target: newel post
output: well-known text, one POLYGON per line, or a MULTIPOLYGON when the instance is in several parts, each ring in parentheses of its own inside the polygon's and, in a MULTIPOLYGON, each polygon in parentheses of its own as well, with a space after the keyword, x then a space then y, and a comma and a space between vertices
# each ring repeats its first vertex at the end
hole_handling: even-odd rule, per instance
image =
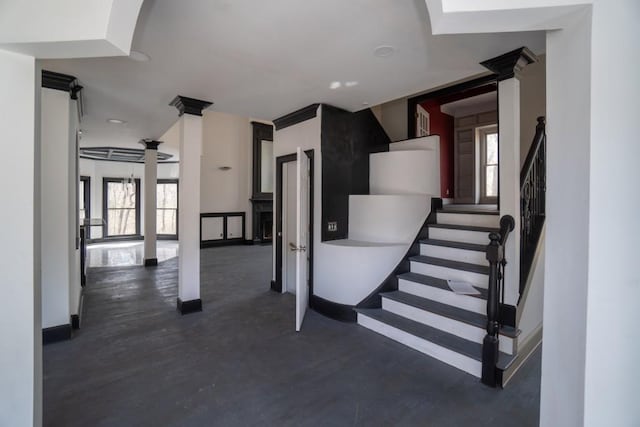
POLYGON ((481 380, 484 384, 496 388, 497 382, 496 364, 498 360, 499 350, 499 283, 500 277, 499 266, 503 259, 503 247, 500 243, 502 237, 497 233, 492 233, 489 235, 490 243, 487 247, 486 258, 490 264, 487 306, 487 324, 486 329, 487 333, 483 341, 482 352, 482 373, 481 380))

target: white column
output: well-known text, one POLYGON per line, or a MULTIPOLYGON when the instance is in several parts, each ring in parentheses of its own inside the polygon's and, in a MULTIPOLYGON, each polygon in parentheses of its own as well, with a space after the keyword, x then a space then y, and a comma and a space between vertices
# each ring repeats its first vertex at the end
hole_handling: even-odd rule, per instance
POLYGON ((183 314, 202 310, 202 303, 200 297, 200 169, 202 150, 203 127, 202 120, 202 109, 208 107, 212 103, 179 96, 169 105, 175 106, 180 111, 179 128, 179 140, 180 144, 179 153, 180 168, 179 175, 179 208, 178 219, 179 241, 178 282, 178 297, 177 306, 179 311, 183 314))
POLYGON ((521 219, 520 193, 520 89, 519 74, 523 68, 529 64, 537 61, 536 56, 525 47, 505 53, 500 56, 480 63, 485 67, 497 74, 498 90, 499 158, 499 203, 500 217, 511 215, 515 221, 515 226, 508 239, 505 250, 505 257, 508 263, 505 269, 505 304, 517 306, 519 295, 520 273, 520 241, 521 219))
POLYGON ((0 178, 3 209, 0 209, 0 223, 5 225, 0 236, 0 284, 5 302, 0 313, 0 406, 0 425, 24 427, 42 424, 42 348, 40 282, 39 258, 40 248, 40 186, 39 182, 40 144, 40 119, 39 115, 40 81, 39 70, 33 57, 0 50, 0 138, 0 149, 10 157, 0 169, 0 178))
POLYGON ((157 163, 158 145, 162 142, 150 140, 144 140, 140 142, 145 146, 144 193, 144 266, 157 266, 158 262, 157 257, 157 230, 156 226, 157 218, 156 214, 157 210, 157 163))
POLYGON ((499 202, 500 216, 511 215, 515 221, 515 226, 508 239, 505 249, 505 257, 508 263, 505 269, 505 304, 517 305, 519 294, 520 270, 520 232, 521 228, 520 205, 520 81, 515 77, 509 79, 503 80, 498 83, 498 102, 499 110, 498 114, 499 132, 499 202))

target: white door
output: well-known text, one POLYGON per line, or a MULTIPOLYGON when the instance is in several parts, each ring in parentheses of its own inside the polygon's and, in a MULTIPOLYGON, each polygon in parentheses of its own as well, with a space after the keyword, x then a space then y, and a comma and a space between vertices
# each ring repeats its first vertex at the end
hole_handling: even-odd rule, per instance
POLYGON ((282 292, 296 294, 296 262, 297 222, 297 161, 292 161, 283 164, 282 177, 283 175, 283 196, 282 200, 283 204, 283 244, 284 242, 282 273, 283 283, 282 292))
POLYGON ((430 135, 430 119, 429 114, 421 105, 417 105, 416 116, 416 137, 422 137, 430 135))
POLYGON ((307 250, 309 227, 309 161, 307 156, 298 146, 297 151, 297 196, 296 219, 297 228, 295 253, 296 251, 296 332, 300 330, 308 304, 309 298, 308 275, 308 255, 307 250))

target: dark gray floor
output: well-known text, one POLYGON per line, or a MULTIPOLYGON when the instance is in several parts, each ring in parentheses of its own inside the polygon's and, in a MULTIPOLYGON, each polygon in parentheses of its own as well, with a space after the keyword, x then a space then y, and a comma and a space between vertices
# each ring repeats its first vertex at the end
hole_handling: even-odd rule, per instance
POLYGON ((429 426, 538 426, 540 355, 539 349, 504 391, 483 387, 476 378, 358 326, 337 322, 310 311, 300 333, 294 332, 294 296, 277 294, 269 290, 271 264, 270 247, 242 246, 202 250, 202 291, 204 312, 181 316, 175 310, 177 274, 175 258, 155 268, 92 269, 85 295, 85 308, 82 328, 71 341, 47 345, 44 350, 44 425, 49 426, 219 426, 271 425, 278 426, 412 425, 429 426))

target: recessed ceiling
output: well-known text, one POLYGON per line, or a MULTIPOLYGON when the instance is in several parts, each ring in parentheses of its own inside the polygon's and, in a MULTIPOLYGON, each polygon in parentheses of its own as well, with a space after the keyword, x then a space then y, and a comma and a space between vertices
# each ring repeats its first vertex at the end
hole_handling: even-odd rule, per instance
MULTIPOLYGON (((158 139, 177 120, 177 110, 167 105, 178 94, 214 102, 212 109, 258 119, 273 119, 313 103, 327 103, 353 111, 419 92, 483 72, 479 62, 524 45, 539 54, 544 48, 544 34, 540 32, 432 36, 425 0, 278 0, 266 1, 244 0, 146 0, 138 21, 132 49, 150 56, 150 61, 142 62, 123 57, 42 61, 44 69, 75 75, 84 87, 85 111, 83 146, 136 146, 139 140, 146 138, 158 139), (382 46, 392 46, 391 56, 375 56, 375 49, 382 46), (116 117, 128 122, 121 125, 107 124, 107 119, 116 117), (340 82, 340 86, 331 88, 333 82, 340 82)), ((177 156, 177 150, 167 146, 166 150, 177 156)))

